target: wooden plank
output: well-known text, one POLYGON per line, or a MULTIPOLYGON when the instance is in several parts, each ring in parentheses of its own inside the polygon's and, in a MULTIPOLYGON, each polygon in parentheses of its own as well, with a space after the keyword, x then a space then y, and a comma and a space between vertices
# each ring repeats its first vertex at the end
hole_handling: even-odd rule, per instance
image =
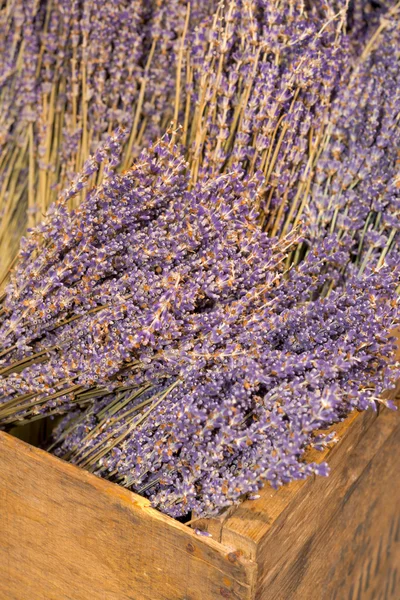
POLYGON ((0 433, 0 598, 6 600, 201 600, 215 599, 251 600, 254 590, 256 564, 211 539, 198 536, 191 529, 151 508, 148 501, 116 485, 98 478, 4 433, 0 433))

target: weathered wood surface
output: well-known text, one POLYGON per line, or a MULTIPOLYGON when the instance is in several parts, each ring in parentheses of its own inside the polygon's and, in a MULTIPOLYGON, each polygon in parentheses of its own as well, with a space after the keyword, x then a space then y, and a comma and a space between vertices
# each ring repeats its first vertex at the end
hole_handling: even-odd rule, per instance
POLYGON ((384 409, 378 416, 372 412, 352 416, 341 425, 341 441, 327 456, 332 471, 329 478, 317 478, 291 484, 275 492, 266 488, 258 501, 246 502, 219 521, 212 522, 214 540, 197 536, 187 527, 153 510, 145 499, 78 469, 5 434, 0 434, 0 558, 1 564, 0 599, 13 600, 208 600, 228 598, 235 600, 398 600, 400 595, 400 471, 397 458, 400 445, 400 414, 384 409))
POLYGON ((116 485, 100 479, 4 433, 0 433, 0 600, 212 600, 216 599, 249 600, 254 596, 255 564, 216 542, 197 535, 188 527, 165 516, 151 508, 148 501, 116 485))

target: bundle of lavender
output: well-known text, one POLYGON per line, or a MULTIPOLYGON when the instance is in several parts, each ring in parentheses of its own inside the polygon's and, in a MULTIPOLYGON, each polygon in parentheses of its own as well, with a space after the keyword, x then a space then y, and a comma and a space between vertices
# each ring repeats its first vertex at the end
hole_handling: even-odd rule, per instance
POLYGON ((0 333, 2 350, 0 423, 5 424, 69 411, 68 416, 56 433, 57 454, 148 496, 154 505, 171 515, 180 516, 192 511, 209 514, 259 489, 266 480, 275 486, 313 472, 324 473, 327 466, 303 463, 301 457, 306 446, 323 447, 333 438, 317 431, 344 417, 351 409, 375 406, 380 393, 393 381, 387 359, 393 347, 386 334, 395 322, 397 304, 388 302, 398 273, 385 266, 342 281, 340 267, 347 258, 346 251, 330 252, 329 241, 310 252, 297 268, 286 268, 288 253, 298 241, 295 231, 289 237, 271 238, 256 223, 263 176, 221 175, 191 186, 186 163, 172 140, 164 139, 142 154, 133 167, 121 175, 114 169, 121 151, 117 136, 86 165, 83 173, 22 247, 20 259, 3 303, 0 333), (103 184, 90 190, 83 204, 73 213, 65 208, 71 194, 80 192, 86 178, 101 167, 105 172, 103 184), (319 295, 328 274, 338 284, 327 298, 319 295))
MULTIPOLYGON (((183 26, 165 72, 167 96, 157 95, 164 85, 143 77, 133 119, 104 143, 102 135, 119 123, 103 116, 88 159, 46 217, 24 240, 0 312, 0 425, 4 427, 58 414, 67 414, 55 432, 51 450, 78 465, 147 496, 155 507, 173 516, 212 514, 254 492, 267 482, 275 486, 315 473, 327 474, 327 466, 303 462, 306 447, 322 448, 335 440, 325 429, 355 409, 375 408, 400 373, 390 361, 394 344, 389 332, 398 324, 399 241, 399 190, 397 145, 399 134, 399 59, 387 50, 399 37, 398 9, 387 4, 375 10, 366 2, 347 4, 231 0, 227 5, 208 3, 202 15, 179 2, 183 26), (153 118, 151 128, 140 117, 148 91, 160 102, 146 106, 153 118), (151 144, 169 119, 175 124, 170 134, 151 144), (199 25, 191 29, 192 17, 199 25)), ((150 43, 151 61, 155 60, 157 44, 150 43)))
MULTIPOLYGON (((101 0, 6 0, 2 3, 0 17, 0 104, 1 108, 0 131, 0 208, 1 214, 0 237, 1 273, 5 273, 17 249, 22 232, 40 222, 47 209, 104 139, 119 126, 125 126, 131 133, 122 162, 138 154, 138 148, 163 134, 173 115, 170 106, 174 99, 177 52, 185 24, 187 5, 179 0, 118 0, 106 4, 101 0), (148 136, 143 142, 145 129, 148 136)), ((191 0, 191 26, 204 19, 212 8, 214 1, 191 0)), ((82 195, 76 195, 69 200, 72 208, 82 199, 82 195)), ((93 183, 100 183, 103 175, 99 170, 93 183)))
MULTIPOLYGON (((80 2, 17 0, 5 2, 0 25, 0 45, 3 67, 0 79, 0 145, 2 159, 0 163, 0 278, 6 275, 24 229, 39 223, 47 209, 89 157, 119 125, 128 131, 118 168, 125 171, 140 152, 161 137, 172 121, 183 126, 183 151, 189 164, 192 181, 241 168, 250 174, 260 169, 265 174, 264 223, 272 235, 280 231, 282 217, 287 213, 287 228, 297 216, 287 208, 294 199, 308 193, 308 183, 326 127, 330 103, 354 56, 353 38, 344 34, 350 18, 351 30, 360 36, 380 11, 348 17, 345 2, 309 4, 299 0, 229 0, 226 4, 212 0, 167 0, 115 0, 111 4, 92 0, 80 2)), ((85 197, 85 191, 70 198, 69 206, 74 209, 85 197)), ((100 185, 103 174, 101 168, 92 178, 91 185, 100 185)))
POLYGON ((348 83, 339 90, 331 108, 324 147, 316 167, 305 209, 312 243, 316 243, 323 235, 334 234, 337 244, 348 249, 350 261, 345 267, 361 274, 369 267, 380 267, 390 255, 395 263, 399 258, 400 194, 400 4, 398 9, 388 14, 374 33, 351 71, 348 83))

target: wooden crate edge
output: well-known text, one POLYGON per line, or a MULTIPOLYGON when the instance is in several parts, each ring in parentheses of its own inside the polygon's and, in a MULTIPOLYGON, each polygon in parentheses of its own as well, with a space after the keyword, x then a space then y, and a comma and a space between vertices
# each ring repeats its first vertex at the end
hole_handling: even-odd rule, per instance
POLYGON ((147 500, 117 485, 101 479, 0 431, 0 559, 3 565, 0 583, 0 597, 5 599, 56 600, 72 599, 113 600, 201 600, 218 597, 252 600, 256 576, 256 564, 231 548, 197 534, 188 527, 153 509, 147 500))

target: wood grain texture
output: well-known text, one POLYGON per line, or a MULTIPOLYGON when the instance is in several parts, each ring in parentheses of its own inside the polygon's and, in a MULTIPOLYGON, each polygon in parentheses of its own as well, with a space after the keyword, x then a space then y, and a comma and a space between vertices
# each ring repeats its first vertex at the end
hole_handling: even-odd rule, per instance
POLYGON ((4 433, 0 433, 0 600, 206 600, 210 599, 252 600, 254 593, 256 564, 211 539, 198 536, 188 527, 152 509, 148 501, 118 486, 98 478, 4 433))

